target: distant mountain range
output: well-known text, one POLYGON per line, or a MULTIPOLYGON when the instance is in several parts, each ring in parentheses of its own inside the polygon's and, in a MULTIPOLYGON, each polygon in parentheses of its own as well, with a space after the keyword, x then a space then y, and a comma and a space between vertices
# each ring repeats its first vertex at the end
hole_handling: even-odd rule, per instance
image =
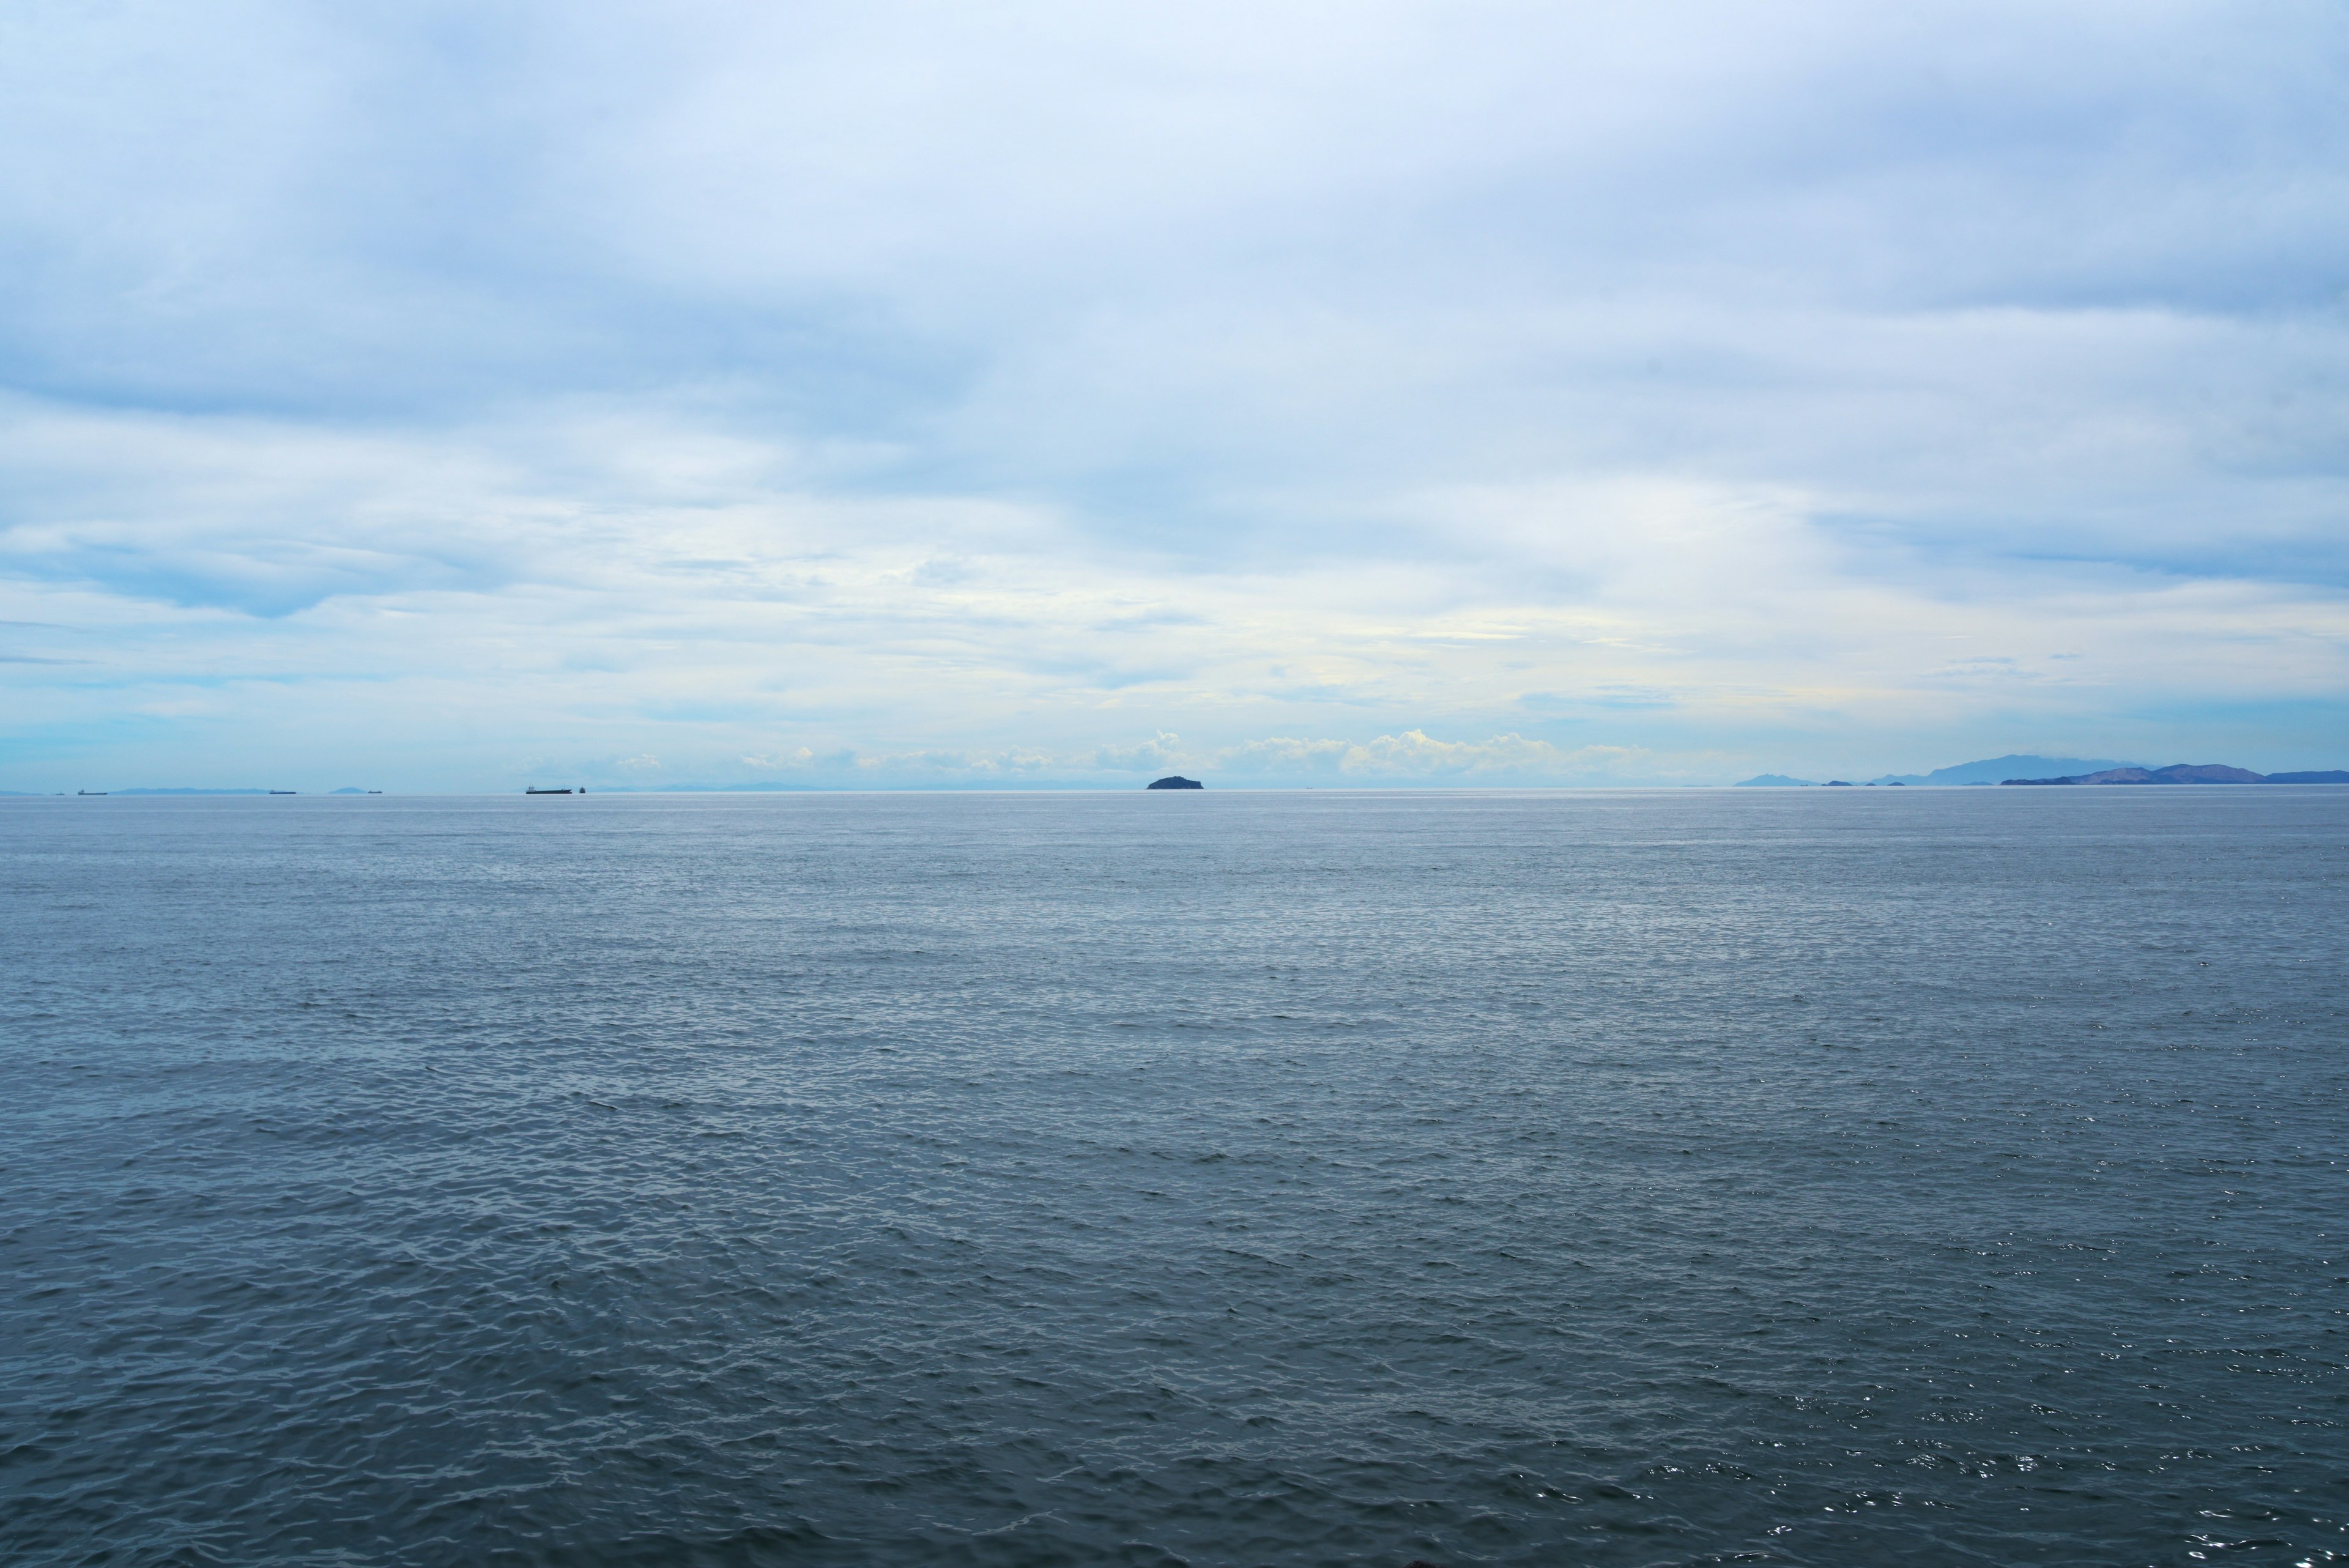
MULTIPOLYGON (((1998 784, 2006 779, 2030 774, 2046 776, 2088 773, 2133 765, 2120 761, 2011 754, 1940 768, 1924 774, 1886 774, 1864 783, 1877 785, 1936 786, 1998 784)), ((1816 787, 1826 784, 1843 784, 1851 781, 1815 781, 1766 774, 1741 782, 1739 787, 1816 787)))
POLYGON ((2034 778, 2011 778, 2001 781, 2002 784, 2022 785, 2324 784, 2349 784, 2349 771, 2339 770, 2284 773, 2265 775, 2224 764, 2194 764, 2178 763, 2157 769, 2124 766, 2080 775, 2034 778))
MULTIPOLYGON (((1864 783, 1871 786, 1928 786, 2019 784, 2349 784, 2349 771, 2291 772, 2265 775, 2223 764, 2174 764, 2160 768, 2117 761, 2013 754, 1938 769, 1924 774, 1888 774, 1864 783)), ((1737 787, 1849 787, 1851 780, 1812 781, 1766 773, 1741 782, 1737 787)))
POLYGON ((1872 784, 1932 786, 1996 784, 2028 774, 2041 775, 2080 774, 2135 765, 2123 760, 2062 758, 2012 754, 1937 769, 1926 774, 1887 774, 1868 782, 1872 784))

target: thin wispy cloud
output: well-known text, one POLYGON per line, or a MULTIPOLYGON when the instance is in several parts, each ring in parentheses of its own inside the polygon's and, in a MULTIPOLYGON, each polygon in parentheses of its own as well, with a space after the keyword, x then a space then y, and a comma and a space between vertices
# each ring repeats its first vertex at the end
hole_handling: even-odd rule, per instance
POLYGON ((2349 682, 2349 475, 2344 475, 2349 22, 2325 5, 1563 9, 1514 5, 1234 7, 325 6, 20 6, 0 23, 0 580, 3 788, 361 772, 391 785, 500 785, 549 770, 603 782, 1123 783, 1180 764, 1248 781, 1716 782, 1754 771, 1892 772, 2015 750, 2340 766, 2349 682))

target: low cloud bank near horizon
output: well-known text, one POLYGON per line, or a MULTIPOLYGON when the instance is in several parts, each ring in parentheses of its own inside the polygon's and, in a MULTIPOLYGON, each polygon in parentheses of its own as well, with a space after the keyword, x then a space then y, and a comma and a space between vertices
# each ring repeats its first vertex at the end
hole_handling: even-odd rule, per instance
POLYGON ((526 778, 728 784, 784 774, 909 785, 1209 770, 1235 779, 1539 784, 1725 783, 1758 772, 1866 777, 2013 753, 2349 767, 2349 315, 2337 260, 2349 247, 2349 18, 2323 5, 1813 7, 1799 23, 1710 5, 1609 15, 1529 5, 784 10, 738 5, 334 7, 249 0, 195 16, 139 2, 0 16, 0 789, 255 783, 498 788, 526 778))
MULTIPOLYGON (((816 784, 832 788, 874 782, 904 787, 931 782, 1020 786, 1130 787, 1131 781, 1150 776, 1206 774, 1235 784, 1278 787, 1319 782, 1353 785, 1409 783, 1612 784, 1626 778, 1645 780, 1642 769, 1653 760, 1635 748, 1592 746, 1571 753, 1515 733, 1496 734, 1480 742, 1444 742, 1416 731, 1378 735, 1365 742, 1280 736, 1209 750, 1189 745, 1171 732, 1129 746, 1102 746, 1089 755, 1017 749, 1004 753, 919 752, 861 754, 851 748, 824 754, 807 748, 769 755, 747 755, 739 760, 758 774, 742 787, 816 784)), ((635 782, 626 787, 662 788, 662 784, 644 782, 670 773, 658 757, 626 759, 618 767, 635 782)), ((663 776, 662 782, 688 789, 714 786, 663 776)))

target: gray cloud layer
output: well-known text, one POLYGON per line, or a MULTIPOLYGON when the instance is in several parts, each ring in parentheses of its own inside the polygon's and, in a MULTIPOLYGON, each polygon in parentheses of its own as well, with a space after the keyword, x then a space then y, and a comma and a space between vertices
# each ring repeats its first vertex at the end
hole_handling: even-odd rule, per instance
POLYGON ((743 776, 781 757, 848 776, 1093 776, 1180 734, 1186 756, 1270 778, 1347 757, 1355 774, 1557 779, 1922 767, 1972 750, 2236 751, 2243 762, 2340 763, 2349 560, 2343 518, 2349 23, 2331 5, 1643 7, 1631 13, 1515 5, 1179 7, 162 5, 30 4, 1 16, 0 615, 72 629, 0 634, 26 779, 303 756, 327 736, 406 778, 493 781, 538 766, 743 776))

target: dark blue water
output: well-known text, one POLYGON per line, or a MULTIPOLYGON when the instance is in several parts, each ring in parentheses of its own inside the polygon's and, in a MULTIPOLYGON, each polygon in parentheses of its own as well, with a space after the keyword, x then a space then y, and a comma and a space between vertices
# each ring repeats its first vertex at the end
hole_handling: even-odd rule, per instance
POLYGON ((8 1563, 2323 1563, 2349 1551, 2349 789, 2059 791, 34 801, 0 805, 0 1550, 8 1563))

